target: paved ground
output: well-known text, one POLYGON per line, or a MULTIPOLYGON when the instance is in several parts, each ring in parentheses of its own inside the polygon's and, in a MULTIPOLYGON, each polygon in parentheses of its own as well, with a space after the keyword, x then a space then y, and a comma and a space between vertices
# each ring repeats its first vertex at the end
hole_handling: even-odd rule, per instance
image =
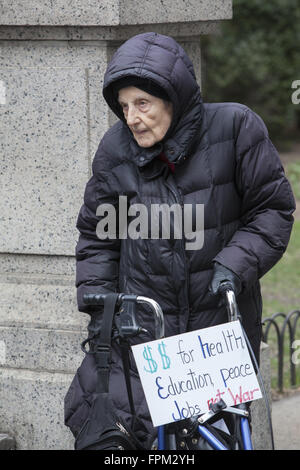
POLYGON ((277 401, 272 401, 272 416, 273 430, 275 445, 275 450, 300 450, 300 392, 297 393, 277 401))

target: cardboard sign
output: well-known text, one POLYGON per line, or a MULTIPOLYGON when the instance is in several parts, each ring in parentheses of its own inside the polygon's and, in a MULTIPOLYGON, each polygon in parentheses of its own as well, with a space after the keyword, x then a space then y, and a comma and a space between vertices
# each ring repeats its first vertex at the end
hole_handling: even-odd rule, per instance
POLYGON ((207 328, 194 331, 132 346, 134 356, 149 409, 154 427, 208 412, 210 404, 223 399, 226 404, 230 406, 258 399, 262 396, 239 320, 207 328))

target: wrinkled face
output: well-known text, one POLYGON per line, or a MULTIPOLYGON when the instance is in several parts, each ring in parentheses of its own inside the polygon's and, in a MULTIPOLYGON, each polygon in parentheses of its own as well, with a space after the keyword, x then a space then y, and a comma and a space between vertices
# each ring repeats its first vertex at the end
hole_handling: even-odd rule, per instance
POLYGON ((120 90, 118 99, 123 111, 127 124, 132 132, 135 139, 140 147, 150 147, 162 140, 171 124, 172 118, 172 104, 135 87, 131 86, 120 90))

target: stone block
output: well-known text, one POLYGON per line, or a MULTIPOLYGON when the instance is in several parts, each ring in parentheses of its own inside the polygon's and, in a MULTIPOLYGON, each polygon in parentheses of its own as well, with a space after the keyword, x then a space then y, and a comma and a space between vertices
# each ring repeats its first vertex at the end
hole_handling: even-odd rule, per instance
POLYGON ((23 369, 29 369, 33 371, 50 370, 67 372, 72 373, 80 364, 85 354, 81 351, 80 344, 87 336, 86 332, 69 331, 54 329, 31 328, 17 327, 0 327, 0 364, 8 368, 13 367, 23 369))
POLYGON ((73 374, 42 372, 18 369, 0 369, 0 426, 1 432, 14 436, 17 450, 72 450, 74 446, 74 439, 72 434, 64 424, 64 397, 73 378, 73 374))
POLYGON ((75 227, 78 212, 82 203, 83 192, 91 170, 91 162, 101 138, 107 127, 108 112, 103 104, 100 69, 106 61, 106 51, 101 45, 81 44, 71 47, 65 42, 53 44, 45 42, 31 43, 17 43, 12 42, 3 44, 0 63, 0 82, 3 90, 0 110, 1 216, 1 232, 6 234, 0 241, 0 251, 4 252, 61 255, 74 255, 74 248, 78 235, 75 227))
POLYGON ((40 0, 37 2, 34 0, 29 0, 25 2, 22 0, 0 0, 0 12, 1 24, 28 25, 61 25, 78 24, 91 25, 95 24, 102 25, 119 25, 119 1, 113 0, 91 0, 87 1, 81 0, 72 0, 72 2, 67 2, 64 0, 40 0))
POLYGON ((74 331, 75 330, 84 330, 88 315, 78 313, 76 301, 76 291, 74 286, 67 285, 47 284, 30 284, 28 280, 23 278, 25 282, 21 284, 9 283, 1 283, 0 286, 2 293, 0 304, 0 326, 7 327, 42 328, 74 331))
POLYGON ((215 34, 220 33, 220 24, 217 19, 216 21, 194 21, 186 23, 167 23, 145 24, 123 25, 120 27, 96 26, 54 26, 42 26, 38 25, 30 26, 22 26, 0 25, 0 40, 29 40, 74 41, 78 42, 87 41, 108 41, 108 47, 110 42, 120 43, 137 34, 151 31, 171 36, 178 39, 183 38, 191 40, 195 38, 197 41, 202 34, 215 34))
POLYGON ((136 0, 104 0, 100 2, 96 0, 75 0, 68 2, 61 0, 41 0, 37 2, 33 0, 29 0, 25 3, 21 0, 0 0, 0 16, 2 25, 90 25, 117 26, 121 25, 167 23, 230 19, 232 15, 232 0, 216 0, 212 1, 202 0, 163 0, 146 0, 137 2, 136 0))
POLYGON ((130 24, 134 23, 139 24, 172 23, 188 23, 194 21, 212 21, 224 19, 231 19, 232 15, 232 4, 231 0, 216 0, 212 1, 200 0, 191 0, 187 2, 183 0, 155 0, 140 2, 133 0, 124 0, 120 2, 120 20, 121 24, 130 24))
POLYGON ((33 254, 24 254, 0 253, 0 263, 1 267, 0 280, 4 279, 9 282, 19 283, 20 285, 27 276, 27 285, 31 280, 36 283, 41 283, 43 279, 48 284, 55 283, 59 285, 65 285, 63 284, 74 285, 75 283, 75 272, 76 262, 74 256, 37 255, 33 254))

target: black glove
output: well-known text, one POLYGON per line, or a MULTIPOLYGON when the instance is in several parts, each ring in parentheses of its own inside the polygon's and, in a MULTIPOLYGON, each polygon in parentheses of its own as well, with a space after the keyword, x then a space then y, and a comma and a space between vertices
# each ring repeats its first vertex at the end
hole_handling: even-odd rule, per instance
POLYGON ((215 261, 213 271, 213 275, 209 287, 209 291, 214 295, 220 294, 219 290, 221 282, 225 281, 229 282, 231 285, 235 295, 237 296, 241 291, 242 286, 239 277, 229 269, 215 261))

